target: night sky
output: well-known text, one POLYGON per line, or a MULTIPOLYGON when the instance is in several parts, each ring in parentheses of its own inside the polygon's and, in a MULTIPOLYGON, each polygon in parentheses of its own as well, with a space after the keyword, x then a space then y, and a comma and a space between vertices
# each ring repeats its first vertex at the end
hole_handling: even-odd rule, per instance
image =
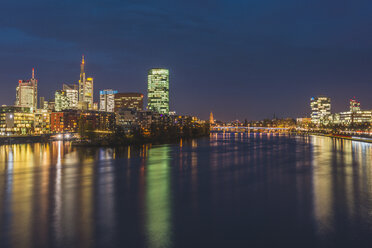
POLYGON ((95 101, 98 101, 98 89, 112 88, 122 92, 139 92, 146 93, 148 68, 163 67, 170 69, 170 109, 179 113, 196 115, 203 119, 207 119, 211 110, 219 120, 271 118, 275 112, 278 117, 297 117, 309 115, 309 97, 321 94, 332 97, 332 111, 342 111, 348 109, 348 99, 355 96, 360 100, 363 109, 372 109, 372 2, 368 0, 361 1, 275 0, 245 0, 149 1, 95 0, 83 1, 72 0, 57 1, 3 0, 0 9, 0 104, 12 104, 15 99, 15 89, 19 79, 29 79, 34 66, 39 83, 39 96, 52 98, 55 90, 62 88, 62 83, 78 83, 81 55, 86 55, 86 75, 94 77, 95 101))

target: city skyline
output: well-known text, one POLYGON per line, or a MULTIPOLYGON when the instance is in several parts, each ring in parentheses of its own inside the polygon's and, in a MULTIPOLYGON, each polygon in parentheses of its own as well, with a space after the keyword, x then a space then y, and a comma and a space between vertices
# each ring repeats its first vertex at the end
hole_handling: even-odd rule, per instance
MULTIPOLYGON (((95 88, 104 89, 107 84, 112 88, 132 92, 146 92, 146 72, 153 67, 168 68, 172 73, 171 99, 176 99, 171 107, 179 112, 187 113, 207 119, 211 110, 220 120, 247 119, 261 119, 273 116, 299 116, 310 111, 307 102, 308 97, 323 94, 335 99, 333 106, 337 112, 348 106, 342 99, 357 96, 365 106, 372 106, 372 101, 368 94, 372 87, 370 83, 372 63, 369 28, 371 3, 363 2, 351 6, 341 5, 336 8, 331 3, 280 1, 251 2, 241 1, 219 1, 208 8, 208 13, 202 10, 208 5, 195 0, 187 3, 170 3, 164 0, 156 3, 111 2, 103 5, 93 1, 88 4, 68 1, 55 5, 36 2, 17 1, 17 3, 5 3, 0 11, 4 20, 0 26, 2 38, 2 52, 0 56, 0 86, 8 88, 21 78, 28 78, 30 68, 35 67, 38 77, 40 86, 39 95, 51 96, 63 81, 74 83, 79 72, 77 59, 83 54, 89 57, 89 73, 94 79, 95 88), (34 14, 32 20, 27 17, 31 10, 34 14), (255 107, 256 102, 261 103, 259 108, 255 107), (97 34, 105 33, 104 39, 97 34), (84 7, 85 12, 78 11, 84 7)), ((13 95, 0 91, 2 102, 9 104, 14 101, 13 95)), ((98 97, 97 90, 94 97, 98 97)))

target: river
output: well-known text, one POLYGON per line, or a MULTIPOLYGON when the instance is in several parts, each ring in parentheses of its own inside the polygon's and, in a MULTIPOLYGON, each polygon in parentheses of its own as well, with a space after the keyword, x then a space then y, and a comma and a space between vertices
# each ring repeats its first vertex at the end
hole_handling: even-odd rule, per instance
POLYGON ((141 147, 105 148, 77 148, 61 141, 44 144, 0 145, 0 247, 147 247, 151 248, 172 247, 372 247, 372 144, 314 136, 292 136, 284 134, 220 134, 170 145, 145 145, 141 147))

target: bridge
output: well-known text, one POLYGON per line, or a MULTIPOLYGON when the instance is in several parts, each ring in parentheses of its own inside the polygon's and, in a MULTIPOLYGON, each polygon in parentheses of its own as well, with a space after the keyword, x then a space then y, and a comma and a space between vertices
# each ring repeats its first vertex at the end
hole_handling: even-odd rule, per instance
POLYGON ((253 131, 268 132, 285 132, 289 130, 290 130, 290 128, 272 127, 252 127, 234 126, 211 126, 210 131, 213 132, 249 132, 253 131))

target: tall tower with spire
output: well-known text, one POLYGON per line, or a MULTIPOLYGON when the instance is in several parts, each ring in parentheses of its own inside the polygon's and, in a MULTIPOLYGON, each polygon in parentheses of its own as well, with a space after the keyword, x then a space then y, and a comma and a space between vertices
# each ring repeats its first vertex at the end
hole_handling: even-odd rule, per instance
POLYGON ((214 117, 212 112, 210 112, 210 117, 209 121, 211 125, 214 124, 214 117))
POLYGON ((83 54, 81 64, 81 69, 79 83, 79 105, 84 109, 92 109, 93 107, 93 78, 87 77, 89 78, 86 78, 85 71, 85 59, 83 54))

